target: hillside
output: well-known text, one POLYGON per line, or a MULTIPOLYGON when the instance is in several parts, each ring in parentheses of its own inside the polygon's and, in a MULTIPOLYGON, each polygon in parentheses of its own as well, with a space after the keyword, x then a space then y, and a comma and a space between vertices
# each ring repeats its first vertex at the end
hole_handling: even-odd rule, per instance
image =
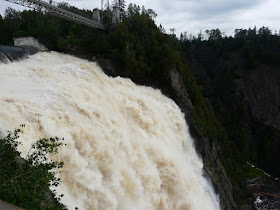
POLYGON ((215 39, 206 41, 201 41, 197 40, 189 45, 185 42, 185 47, 184 56, 185 60, 195 77, 197 82, 202 87, 204 95, 208 98, 214 110, 216 115, 229 134, 231 140, 235 142, 239 150, 247 160, 266 170, 270 174, 276 176, 280 176, 280 170, 278 161, 280 157, 278 152, 280 148, 280 114, 279 84, 280 74, 279 68, 280 66, 279 57, 280 37, 276 34, 272 34, 269 29, 263 27, 257 31, 256 29, 242 30, 236 31, 234 38, 230 37, 219 37, 215 39))

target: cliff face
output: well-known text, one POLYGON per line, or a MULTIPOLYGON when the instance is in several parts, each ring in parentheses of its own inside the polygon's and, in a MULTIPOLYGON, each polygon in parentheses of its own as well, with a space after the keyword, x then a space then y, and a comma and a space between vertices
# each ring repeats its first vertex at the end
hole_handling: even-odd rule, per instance
POLYGON ((259 166, 267 170, 268 172, 278 176, 280 175, 280 169, 278 160, 280 159, 280 102, 280 67, 264 65, 260 65, 259 67, 250 71, 246 71, 240 68, 238 72, 240 79, 236 81, 237 86, 243 97, 242 99, 247 102, 249 119, 246 123, 252 125, 251 129, 248 130, 251 131, 251 139, 249 139, 247 144, 249 148, 248 153, 248 157, 254 158, 254 159, 259 166))
POLYGON ((10 46, 6 46, 0 45, 0 62, 7 63, 7 62, 14 61, 26 58, 29 55, 31 55, 37 52, 38 51, 33 48, 19 47, 10 46))
MULTIPOLYGON (((195 125, 192 119, 191 114, 193 107, 189 99, 188 93, 185 87, 180 74, 175 70, 177 69, 172 69, 169 73, 169 83, 173 90, 175 94, 172 98, 180 107, 185 114, 191 133, 195 141, 194 141, 198 152, 201 156, 203 160, 206 176, 210 177, 216 191, 219 194, 221 202, 221 209, 237 209, 237 206, 234 200, 233 192, 233 188, 231 183, 228 177, 224 167, 221 162, 219 154, 220 152, 220 146, 218 142, 213 142, 208 139, 203 137, 195 125)), ((250 206, 246 206, 246 209, 250 209, 250 206)))
MULTIPOLYGON (((234 198, 234 194, 236 189, 234 189, 223 165, 221 162, 220 157, 221 148, 219 142, 213 142, 203 136, 195 125, 192 118, 191 114, 193 109, 193 105, 189 99, 189 95, 185 87, 182 77, 179 72, 175 69, 171 69, 166 76, 166 83, 156 83, 147 79, 144 83, 140 82, 141 85, 146 85, 154 87, 159 89, 166 95, 174 100, 181 109, 185 116, 187 122, 189 126, 190 132, 194 140, 198 154, 202 157, 204 165, 205 175, 207 177, 211 180, 215 189, 219 196, 221 203, 221 208, 229 210, 232 209, 240 209, 236 204, 234 198)), ((131 78, 133 79, 133 74, 124 71, 120 71, 116 70, 109 60, 103 59, 98 59, 98 63, 102 68, 105 73, 111 76, 121 76, 131 78)), ((241 209, 250 209, 253 207, 249 204, 249 205, 244 204, 241 209)))
POLYGON ((272 67, 265 65, 263 65, 251 71, 244 71, 241 68, 239 72, 241 76, 240 80, 238 81, 238 85, 241 89, 244 94, 244 97, 249 104, 251 109, 252 116, 258 121, 268 126, 271 126, 277 129, 280 129, 280 74, 279 67, 272 67))
POLYGON ((33 37, 20 37, 18 38, 14 38, 14 45, 20 47, 30 47, 35 49, 39 51, 48 51, 48 49, 37 40, 33 37))
POLYGON ((280 66, 264 64, 260 64, 253 68, 245 68, 246 59, 239 50, 230 53, 225 60, 225 57, 215 55, 215 50, 210 47, 200 47, 198 48, 191 48, 185 54, 185 61, 195 76, 196 80, 203 90, 204 94, 209 100, 215 112, 222 124, 226 129, 230 137, 237 145, 239 149, 247 160, 253 162, 259 167, 277 176, 280 176, 280 168, 277 162, 280 158, 280 123, 280 66), (215 64, 212 60, 216 60, 215 64))

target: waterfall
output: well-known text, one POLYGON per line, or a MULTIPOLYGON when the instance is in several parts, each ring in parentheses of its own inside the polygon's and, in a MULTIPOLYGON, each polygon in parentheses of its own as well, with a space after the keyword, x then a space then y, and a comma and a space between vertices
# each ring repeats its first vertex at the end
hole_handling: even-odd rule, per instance
POLYGON ((24 58, 28 57, 28 55, 34 54, 38 51, 36 49, 28 47, 24 47, 6 46, 0 45, 0 63, 9 63, 14 61, 18 61, 24 58))
POLYGON ((220 209, 218 196, 214 192, 213 188, 203 175, 203 165, 201 159, 197 155, 182 112, 177 105, 158 90, 148 87, 138 86, 128 79, 107 77, 95 63, 70 56, 52 52, 38 53, 23 61, 4 64, 0 64, 0 132, 3 136, 7 130, 13 130, 23 124, 27 125, 19 140, 23 143, 19 149, 24 157, 27 153, 32 143, 41 138, 47 138, 56 136, 64 138, 67 145, 60 148, 59 153, 48 157, 54 160, 63 161, 64 165, 59 175, 62 181, 57 190, 59 194, 65 194, 61 202, 73 210, 76 206, 80 209, 144 209, 191 209, 195 210, 220 209))

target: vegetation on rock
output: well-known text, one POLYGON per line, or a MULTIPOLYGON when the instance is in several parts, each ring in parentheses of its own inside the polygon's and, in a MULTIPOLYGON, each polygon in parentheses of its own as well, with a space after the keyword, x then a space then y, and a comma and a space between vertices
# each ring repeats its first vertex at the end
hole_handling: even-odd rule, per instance
POLYGON ((203 37, 209 36, 209 39, 201 39, 198 37, 188 37, 181 34, 181 39, 184 55, 184 59, 188 65, 190 70, 195 74, 196 80, 203 89, 203 93, 209 100, 218 119, 226 130, 230 140, 235 144, 243 159, 247 159, 274 176, 280 176, 280 169, 277 161, 280 157, 278 151, 280 147, 280 133, 278 121, 279 104, 278 95, 279 84, 277 81, 280 77, 279 71, 280 59, 280 37, 278 32, 272 32, 268 27, 262 27, 258 29, 256 27, 252 29, 236 29, 233 37, 224 36, 218 29, 206 31, 206 35, 200 35, 203 37), (253 90, 253 94, 249 93, 253 90))
POLYGON ((46 156, 49 154, 58 152, 58 147, 62 145, 62 139, 56 138, 58 137, 47 139, 42 139, 33 144, 25 158, 22 158, 20 153, 17 149, 21 143, 18 141, 19 135, 22 131, 21 129, 17 129, 13 132, 8 132, 8 135, 0 140, 0 199, 27 209, 64 209, 65 207, 58 202, 63 195, 56 196, 54 191, 52 192, 49 187, 54 186, 58 186, 60 180, 56 175, 56 171, 63 166, 63 162, 49 161, 46 156))

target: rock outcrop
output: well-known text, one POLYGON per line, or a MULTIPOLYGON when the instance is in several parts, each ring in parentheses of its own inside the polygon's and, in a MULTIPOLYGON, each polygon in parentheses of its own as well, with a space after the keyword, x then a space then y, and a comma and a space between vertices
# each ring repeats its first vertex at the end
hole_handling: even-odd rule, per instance
POLYGON ((240 70, 239 72, 241 76, 240 80, 238 80, 238 85, 241 89, 244 94, 246 100, 250 105, 251 110, 252 114, 256 120, 265 124, 265 125, 272 126, 278 130, 280 127, 280 74, 279 67, 275 67, 264 65, 262 65, 257 68, 253 70, 249 71, 240 70))
POLYGON ((247 181, 247 186, 250 192, 254 195, 256 199, 255 198, 254 204, 257 209, 280 209, 280 181, 277 179, 273 179, 269 177, 265 176, 267 177, 258 177, 247 181))
POLYGON ((217 193, 218 193, 221 201, 221 209, 237 209, 237 206, 234 200, 233 193, 233 188, 225 169, 221 163, 219 155, 220 151, 220 147, 218 142, 213 142, 203 136, 199 131, 192 120, 191 114, 190 114, 193 108, 186 89, 181 76, 177 70, 173 69, 169 72, 170 77, 169 78, 170 84, 176 94, 176 97, 172 99, 177 103, 185 114, 191 133, 195 141, 194 141, 198 152, 202 157, 206 174, 211 180, 217 193))
POLYGON ((39 51, 48 51, 48 49, 37 40, 33 37, 20 37, 18 38, 14 38, 14 45, 20 47, 30 47, 35 49, 39 51))
POLYGON ((9 62, 15 61, 26 58, 30 55, 34 54, 38 51, 36 49, 27 47, 22 47, 8 46, 4 46, 0 45, 0 62, 6 63, 9 62))
POLYGON ((258 66, 249 69, 245 67, 246 60, 241 51, 232 51, 225 60, 222 56, 215 55, 215 49, 206 46, 199 48, 191 48, 185 54, 185 60, 189 68, 193 73, 198 84, 202 87, 204 95, 208 98, 216 114, 232 140, 234 141, 247 160, 254 161, 258 167, 263 169, 277 176, 280 176, 280 167, 276 160, 280 160, 280 146, 280 73, 278 65, 259 64, 258 66))
MULTIPOLYGON (((253 161, 258 167, 263 169, 274 176, 280 176, 280 170, 279 164, 280 154, 280 78, 279 65, 260 64, 253 68, 245 68, 246 59, 240 50, 234 51, 225 58, 223 56, 215 54, 215 49, 208 46, 202 46, 198 48, 189 48, 185 55, 185 61, 195 77, 197 82, 203 90, 204 96, 208 98, 217 116, 229 135, 231 140, 235 142, 239 150, 247 160, 253 161)), ((261 188, 251 187, 254 182, 250 184, 249 191, 252 197, 258 196, 261 188)), ((266 194, 269 194, 271 187, 267 187, 268 181, 260 186, 266 187, 266 194)), ((271 193, 279 197, 280 192, 276 193, 272 189, 271 193)), ((279 182, 272 182, 276 185, 278 190, 279 188, 279 182)), ((262 199, 270 200, 266 197, 262 193, 262 199)))

